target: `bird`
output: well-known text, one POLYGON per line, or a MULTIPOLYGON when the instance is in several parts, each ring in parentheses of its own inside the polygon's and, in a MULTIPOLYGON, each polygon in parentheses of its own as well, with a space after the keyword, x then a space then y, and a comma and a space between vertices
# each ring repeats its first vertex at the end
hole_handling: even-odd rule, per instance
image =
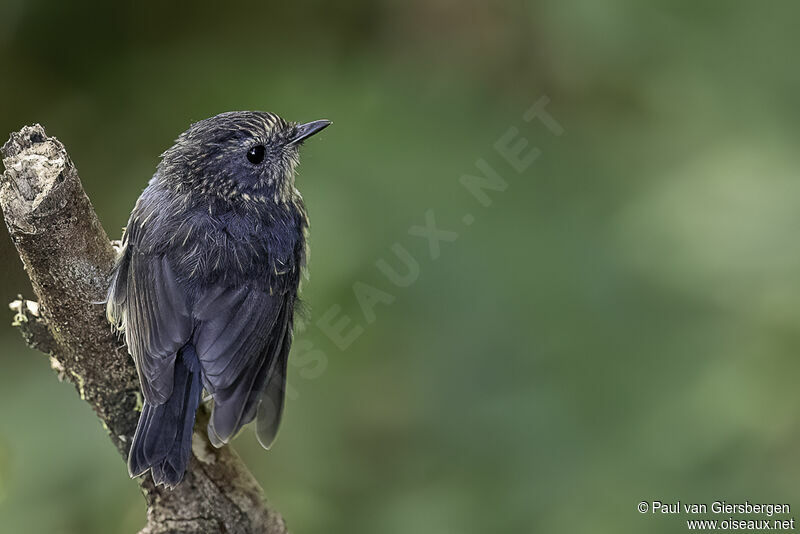
POLYGON ((308 219, 302 196, 294 184, 302 143, 331 124, 327 118, 306 123, 290 122, 271 112, 237 111, 223 113, 192 124, 161 156, 157 169, 137 201, 123 232, 120 249, 111 275, 106 304, 107 319, 122 334, 137 369, 143 399, 141 412, 128 455, 128 468, 131 478, 151 472, 154 484, 172 489, 183 480, 189 463, 196 412, 205 394, 211 397, 212 409, 207 428, 208 439, 215 448, 225 446, 245 424, 255 421, 257 440, 268 450, 276 437, 283 410, 288 356, 292 341, 295 309, 299 306, 299 287, 307 256, 308 219))

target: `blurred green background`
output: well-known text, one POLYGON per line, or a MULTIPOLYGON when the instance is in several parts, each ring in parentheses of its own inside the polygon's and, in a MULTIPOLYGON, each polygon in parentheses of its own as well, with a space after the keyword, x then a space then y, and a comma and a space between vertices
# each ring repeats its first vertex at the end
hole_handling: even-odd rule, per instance
MULTIPOLYGON (((115 239, 165 147, 192 122, 228 110, 262 108, 295 120, 332 119, 335 125, 306 146, 298 180, 312 221, 310 276, 303 290, 312 318, 294 350, 295 359, 312 344, 325 365, 295 365, 290 372, 292 395, 278 443, 265 453, 247 430, 234 443, 295 533, 683 532, 685 516, 661 518, 636 512, 640 500, 800 502, 800 359, 800 246, 800 189, 797 141, 800 127, 797 2, 716 2, 399 0, 285 3, 191 2, 153 5, 4 0, 0 20, 0 135, 38 121, 66 144, 106 230, 115 239), (483 157, 509 182, 506 192, 489 192, 493 205, 484 209, 458 182, 483 157), (513 172, 492 145, 512 126, 542 153, 524 174, 513 172), (375 267, 381 257, 397 266, 390 246, 401 243, 419 262, 419 279, 405 289, 392 286, 375 267), (342 351, 314 323, 334 305, 364 332, 342 351), (425 240, 407 233, 431 208, 439 227, 460 233, 432 260, 425 240), (369 324, 352 291, 358 281, 392 294, 394 303, 375 305, 375 321, 369 324), (556 137, 538 122, 522 122, 522 113, 542 95, 566 133, 556 137)), ((144 501, 93 413, 68 384, 58 384, 45 356, 27 349, 11 325, 10 311, 0 329, 0 532, 67 533, 136 532, 144 523, 144 501)), ((0 302, 32 293, 4 228, 0 240, 0 302)))

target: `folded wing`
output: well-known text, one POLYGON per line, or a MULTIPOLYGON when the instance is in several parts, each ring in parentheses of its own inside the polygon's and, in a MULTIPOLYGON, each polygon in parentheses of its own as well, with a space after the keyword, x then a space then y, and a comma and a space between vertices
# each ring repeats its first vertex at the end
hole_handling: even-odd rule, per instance
POLYGON ((286 359, 290 342, 294 297, 289 293, 272 294, 255 287, 215 288, 209 290, 197 300, 194 310, 196 324, 193 341, 203 372, 205 387, 214 397, 214 406, 208 429, 209 438, 215 446, 221 446, 229 441, 243 425, 254 419, 265 387, 281 371, 285 376, 286 359))
POLYGON ((112 281, 108 304, 109 316, 116 323, 124 328, 126 341, 137 368, 145 400, 151 404, 158 405, 164 403, 172 393, 174 364, 177 351, 190 340, 192 331, 192 318, 188 309, 186 296, 176 282, 175 275, 165 256, 138 254, 127 246, 114 273, 116 278, 112 281))

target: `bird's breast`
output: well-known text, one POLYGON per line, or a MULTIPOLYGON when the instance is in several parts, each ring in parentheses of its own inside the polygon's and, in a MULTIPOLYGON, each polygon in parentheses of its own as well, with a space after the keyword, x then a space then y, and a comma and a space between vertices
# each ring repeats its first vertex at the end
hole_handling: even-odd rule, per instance
POLYGON ((284 287, 286 277, 294 278, 299 267, 295 263, 295 253, 299 240, 303 239, 302 233, 288 221, 231 213, 216 217, 200 216, 188 221, 171 239, 174 244, 175 262, 183 277, 195 283, 210 284, 226 281, 233 284, 255 280, 264 281, 271 287, 284 287))

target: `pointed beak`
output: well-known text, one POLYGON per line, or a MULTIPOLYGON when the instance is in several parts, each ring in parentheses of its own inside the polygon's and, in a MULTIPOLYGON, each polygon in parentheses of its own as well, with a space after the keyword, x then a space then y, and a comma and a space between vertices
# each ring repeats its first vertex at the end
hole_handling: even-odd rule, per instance
POLYGON ((297 126, 297 131, 294 137, 290 140, 288 144, 296 144, 301 142, 324 129, 332 123, 330 120, 322 119, 303 124, 297 126))

